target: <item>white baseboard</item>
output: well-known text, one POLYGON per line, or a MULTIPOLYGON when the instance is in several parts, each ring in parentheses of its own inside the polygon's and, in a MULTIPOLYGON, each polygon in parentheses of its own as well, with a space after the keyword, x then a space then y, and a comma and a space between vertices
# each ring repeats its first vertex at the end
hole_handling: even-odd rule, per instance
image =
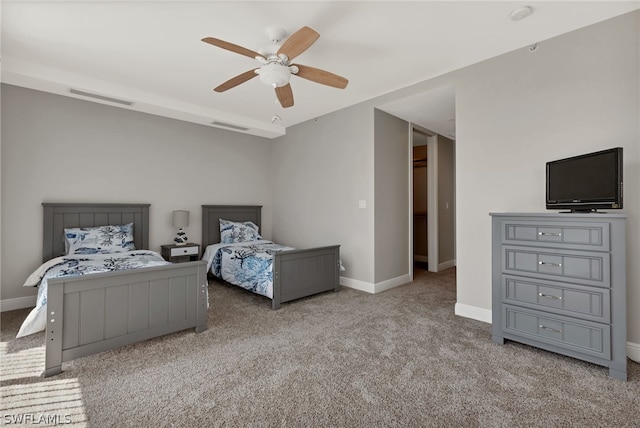
POLYGON ((349 278, 344 277, 340 277, 340 284, 347 287, 373 294, 379 293, 401 285, 408 284, 410 281, 410 275, 406 274, 401 276, 377 283, 370 283, 349 278))
POLYGON ((410 275, 406 274, 401 276, 377 283, 374 285, 375 293, 382 292, 398 286, 408 284, 410 281, 410 275))
POLYGON ((35 307, 36 303, 36 295, 32 296, 28 296, 19 298, 0 300, 0 312, 3 312, 31 307, 35 307))
POLYGON ((340 277, 340 285, 357 290, 366 292, 371 294, 375 294, 375 285, 367 282, 344 277, 340 277))
POLYGON ((452 260, 451 260, 441 263, 438 264, 438 270, 439 272, 447 269, 456 266, 456 260, 454 259, 452 260))
POLYGON ((640 363, 640 344, 637 343, 627 342, 627 354, 628 358, 638 363, 640 363))
POLYGON ((464 317, 469 318, 487 323, 492 323, 492 311, 459 303, 455 303, 454 314, 464 317))

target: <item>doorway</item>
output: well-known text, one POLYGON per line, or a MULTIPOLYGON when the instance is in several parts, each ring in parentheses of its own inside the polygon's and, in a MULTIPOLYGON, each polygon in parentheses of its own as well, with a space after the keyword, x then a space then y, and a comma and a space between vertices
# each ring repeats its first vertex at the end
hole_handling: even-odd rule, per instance
MULTIPOLYGON (((408 171, 407 175, 408 195, 410 203, 406 210, 407 220, 409 225, 408 236, 408 251, 407 266, 411 277, 413 277, 415 255, 422 256, 423 252, 416 254, 414 250, 413 174, 413 144, 423 144, 426 137, 427 155, 426 175, 427 179, 427 207, 426 214, 427 240, 426 263, 430 272, 439 272, 456 265, 455 252, 455 144, 456 137, 455 88, 451 83, 400 99, 375 107, 408 122, 408 146, 402 149, 409 151, 406 159, 408 171)), ((418 256, 417 261, 425 260, 418 256)))
POLYGON ((433 272, 439 272, 455 265, 455 141, 413 124, 411 128, 411 151, 412 155, 411 182, 412 193, 411 216, 412 231, 411 233, 412 249, 411 272, 416 268, 433 272))
POLYGON ((415 129, 413 130, 412 165, 413 199, 413 267, 428 270, 429 255, 428 246, 428 168, 427 140, 428 135, 415 129))

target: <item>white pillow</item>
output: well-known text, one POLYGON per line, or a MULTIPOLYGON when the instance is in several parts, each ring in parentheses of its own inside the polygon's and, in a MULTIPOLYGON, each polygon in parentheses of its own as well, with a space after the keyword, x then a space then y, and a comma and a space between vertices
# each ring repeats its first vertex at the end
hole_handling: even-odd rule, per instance
POLYGON ((75 228, 69 228, 64 230, 65 234, 65 250, 67 255, 102 254, 125 252, 135 250, 133 234, 133 223, 121 225, 113 225, 93 227, 75 228))
POLYGON ((234 222, 227 220, 221 219, 219 220, 220 226, 220 235, 221 243, 232 243, 253 241, 263 239, 258 232, 259 228, 257 225, 250 221, 244 222, 234 222))

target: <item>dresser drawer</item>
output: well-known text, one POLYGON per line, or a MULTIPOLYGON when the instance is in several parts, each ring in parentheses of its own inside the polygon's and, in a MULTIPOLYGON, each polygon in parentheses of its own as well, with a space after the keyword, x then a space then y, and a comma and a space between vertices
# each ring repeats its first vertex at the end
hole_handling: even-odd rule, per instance
POLYGON ((597 222, 589 223, 550 222, 546 223, 538 221, 534 222, 528 221, 503 221, 502 226, 502 242, 506 244, 531 245, 553 247, 561 247, 567 249, 609 251, 610 247, 609 224, 597 222))
POLYGON ((548 314, 543 312, 532 311, 508 305, 503 305, 503 328, 505 333, 510 333, 558 347, 609 360, 611 356, 610 339, 610 325, 601 324, 548 314))
POLYGON ((183 247, 179 247, 171 248, 170 253, 171 257, 183 256, 192 255, 198 255, 199 251, 199 246, 187 246, 183 247))
POLYGON ((547 251, 534 248, 502 246, 502 273, 537 277, 544 279, 575 282, 581 284, 604 287, 610 287, 610 257, 609 253, 551 250, 547 251))
POLYGON ((576 317, 597 322, 609 323, 611 318, 610 309, 610 289, 563 283, 538 279, 502 275, 502 301, 510 304, 527 307, 533 309, 540 309, 562 315, 576 317))

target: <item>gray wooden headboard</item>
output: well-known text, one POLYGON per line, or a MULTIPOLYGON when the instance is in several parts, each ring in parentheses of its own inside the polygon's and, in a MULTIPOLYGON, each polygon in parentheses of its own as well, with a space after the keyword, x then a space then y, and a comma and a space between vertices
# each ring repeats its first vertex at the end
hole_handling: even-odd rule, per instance
POLYGON ((219 243, 220 241, 219 219, 225 219, 230 221, 239 222, 250 221, 261 227, 261 206, 233 205, 202 205, 202 248, 204 249, 209 245, 219 243))
POLYGON ((116 225, 134 223, 134 242, 136 249, 148 249, 149 243, 149 210, 150 204, 88 203, 42 203, 44 209, 43 218, 43 262, 65 254, 64 239, 64 228, 116 225))

